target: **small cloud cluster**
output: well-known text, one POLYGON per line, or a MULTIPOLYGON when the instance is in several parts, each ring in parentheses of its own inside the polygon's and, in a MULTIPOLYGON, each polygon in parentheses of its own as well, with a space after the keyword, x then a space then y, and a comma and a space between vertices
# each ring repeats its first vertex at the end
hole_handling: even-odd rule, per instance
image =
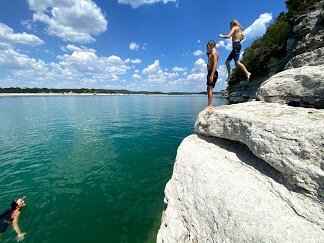
POLYGON ((163 2, 165 4, 169 2, 177 2, 177 0, 118 0, 118 3, 123 4, 128 4, 132 6, 130 7, 137 8, 142 5, 151 5, 156 3, 163 2))
POLYGON ((131 42, 129 46, 129 49, 134 51, 138 51, 139 49, 146 50, 147 50, 147 43, 140 44, 135 42, 131 42))
POLYGON ((0 22, 0 49, 1 47, 1 46, 6 47, 8 47, 15 44, 22 44, 30 46, 35 46, 40 45, 44 43, 44 41, 34 35, 25 33, 26 32, 20 33, 14 33, 13 29, 6 25, 0 22))
MULTIPOLYGON (((95 40, 93 36, 98 35, 106 31, 108 23, 100 8, 91 0, 75 0, 63 1, 41 0, 28 0, 28 3, 31 10, 36 11, 33 15, 33 22, 40 22, 46 25, 48 34, 59 37, 65 41, 83 43, 95 42, 95 40)), ((25 20, 24 22, 27 28, 31 28, 31 23, 25 20)))
MULTIPOLYGON (((60 86, 64 85, 72 87, 79 87, 93 85, 107 81, 115 81, 120 80, 120 76, 126 74, 128 69, 127 62, 115 55, 106 57, 98 56, 95 50, 80 46, 80 47, 71 44, 60 48, 66 52, 66 54, 57 56, 57 61, 53 62, 47 63, 42 60, 37 60, 12 49, 0 51, 0 66, 4 67, 12 71, 13 76, 22 80, 24 80, 26 86, 30 86, 31 82, 34 85, 43 86, 44 82, 48 82, 46 86, 52 87, 56 85, 60 86)), ((137 59, 128 61, 134 63, 139 63, 140 59, 137 59)))
POLYGON ((135 42, 131 42, 129 48, 131 50, 135 50, 135 51, 139 50, 139 45, 135 42))
POLYGON ((197 50, 192 54, 195 56, 199 56, 204 54, 205 53, 201 50, 197 50))

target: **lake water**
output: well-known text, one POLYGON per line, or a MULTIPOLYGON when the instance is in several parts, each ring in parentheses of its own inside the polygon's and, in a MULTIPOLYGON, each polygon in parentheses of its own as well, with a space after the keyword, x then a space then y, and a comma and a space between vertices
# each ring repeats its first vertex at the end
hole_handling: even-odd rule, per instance
MULTIPOLYGON (((183 139, 194 132, 194 123, 198 114, 207 104, 207 96, 37 96, 35 97, 0 97, 0 213, 8 207, 12 199, 26 194, 26 206, 23 210, 18 224, 23 232, 27 232, 24 242, 155 242, 163 208, 164 186, 171 177, 177 148, 183 139)), ((14 242, 16 235, 11 226, 3 236, 2 242, 14 242)), ((227 100, 214 99, 214 105, 227 104, 227 100)))

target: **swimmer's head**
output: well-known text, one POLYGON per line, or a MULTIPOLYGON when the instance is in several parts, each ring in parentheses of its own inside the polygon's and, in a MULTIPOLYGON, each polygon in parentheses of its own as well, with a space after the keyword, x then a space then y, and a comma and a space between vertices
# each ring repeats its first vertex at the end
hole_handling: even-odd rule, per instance
POLYGON ((24 198, 19 198, 12 201, 11 205, 11 209, 14 210, 19 209, 25 206, 26 205, 23 199, 25 198, 23 197, 24 198))

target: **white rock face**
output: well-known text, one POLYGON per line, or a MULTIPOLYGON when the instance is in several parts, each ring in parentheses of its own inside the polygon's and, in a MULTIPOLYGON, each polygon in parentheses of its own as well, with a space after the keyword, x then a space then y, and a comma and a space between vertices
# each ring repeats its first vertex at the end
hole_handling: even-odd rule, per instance
POLYGON ((321 20, 321 14, 324 4, 323 0, 314 4, 305 15, 301 16, 297 19, 298 24, 293 27, 293 31, 296 35, 297 39, 296 47, 295 45, 293 52, 296 54, 299 54, 314 50, 318 48, 323 47, 324 29, 323 23, 321 20))
POLYGON ((286 70, 276 74, 263 83, 262 84, 257 91, 257 99, 262 101, 282 103, 282 104, 295 102, 306 105, 312 105, 318 108, 324 108, 324 65, 317 66, 303 66, 303 67, 286 70))
POLYGON ((208 138, 201 135, 191 135, 184 140, 179 147, 172 177, 165 188, 165 200, 167 207, 163 214, 161 226, 156 241, 169 243, 178 242, 284 242, 300 242, 304 243, 311 242, 324 242, 324 218, 323 209, 321 204, 302 194, 290 191, 280 183, 281 177, 279 173, 256 157, 244 146, 236 143, 215 138, 208 138))
POLYGON ((195 126, 198 133, 210 136, 219 137, 236 141, 246 144, 255 155, 263 160, 282 174, 289 185, 297 191, 303 191, 318 200, 323 200, 324 194, 324 110, 298 108, 286 106, 274 103, 266 103, 254 101, 240 104, 220 107, 215 109, 211 112, 204 110, 199 115, 195 126))
POLYGON ((324 63, 324 46, 323 48, 319 48, 314 50, 310 52, 308 52, 298 55, 293 58, 286 64, 285 69, 298 68, 304 66, 312 66, 323 65, 324 63))

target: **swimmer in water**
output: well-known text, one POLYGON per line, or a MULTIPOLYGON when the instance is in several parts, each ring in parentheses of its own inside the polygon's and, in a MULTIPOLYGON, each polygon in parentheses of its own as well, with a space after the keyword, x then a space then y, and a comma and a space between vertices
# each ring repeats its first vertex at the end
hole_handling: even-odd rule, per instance
POLYGON ((18 219, 20 215, 20 209, 26 205, 24 201, 25 197, 21 198, 19 198, 12 201, 11 204, 11 208, 8 209, 3 212, 0 216, 0 238, 3 233, 7 230, 8 227, 12 222, 13 228, 17 234, 17 241, 19 241, 23 240, 26 233, 22 233, 19 228, 18 223, 18 219))

